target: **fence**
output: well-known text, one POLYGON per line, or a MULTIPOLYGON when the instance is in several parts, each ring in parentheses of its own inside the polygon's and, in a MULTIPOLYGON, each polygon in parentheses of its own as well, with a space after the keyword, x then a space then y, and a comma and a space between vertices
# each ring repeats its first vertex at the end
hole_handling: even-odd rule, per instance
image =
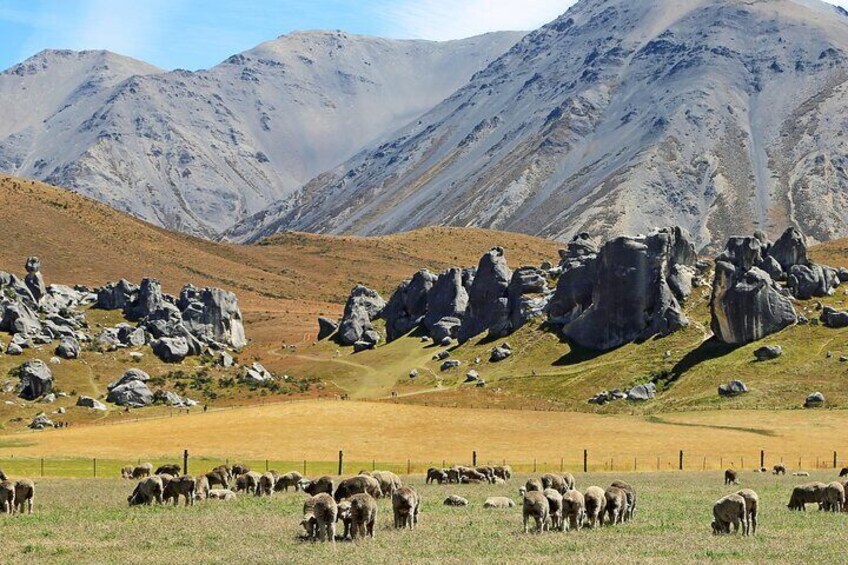
POLYGON ((362 470, 388 470, 400 475, 423 474, 430 467, 444 468, 456 465, 510 465, 514 472, 522 474, 553 472, 587 473, 592 472, 617 472, 621 473, 714 471, 726 469, 750 470, 782 463, 789 471, 837 469, 844 465, 837 451, 817 454, 746 452, 707 454, 694 450, 682 450, 670 451, 651 456, 643 454, 625 454, 609 455, 585 450, 573 452, 558 458, 547 457, 522 460, 482 457, 475 450, 466 461, 454 459, 389 461, 363 457, 347 458, 343 450, 326 460, 262 459, 240 458, 194 457, 185 450, 174 455, 131 460, 91 458, 37 458, 8 456, 0 460, 0 467, 11 476, 82 478, 118 478, 122 467, 149 461, 156 466, 167 463, 180 463, 190 473, 196 474, 205 472, 219 465, 240 463, 260 472, 272 470, 279 472, 297 471, 306 476, 355 474, 362 470))

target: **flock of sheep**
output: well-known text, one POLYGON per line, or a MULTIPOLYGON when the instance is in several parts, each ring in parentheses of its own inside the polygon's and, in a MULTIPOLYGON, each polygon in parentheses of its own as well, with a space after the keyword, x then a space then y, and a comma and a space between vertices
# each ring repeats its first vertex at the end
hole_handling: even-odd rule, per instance
POLYGON ((0 470, 0 511, 4 514, 12 514, 16 512, 32 514, 34 505, 35 485, 32 480, 24 478, 14 481, 10 480, 2 470, 0 470))

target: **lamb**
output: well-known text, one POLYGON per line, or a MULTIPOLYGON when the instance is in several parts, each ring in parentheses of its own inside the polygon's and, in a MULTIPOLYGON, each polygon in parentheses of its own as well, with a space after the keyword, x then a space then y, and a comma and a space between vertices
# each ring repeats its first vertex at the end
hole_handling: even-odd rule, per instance
POLYGON ((498 509, 511 508, 515 507, 515 502, 511 499, 507 497, 490 497, 485 500, 483 507, 486 509, 498 509))
POLYGON ((838 482, 831 482, 824 488, 822 495, 822 502, 821 509, 830 512, 841 512, 845 505, 846 495, 843 484, 838 482))
POLYGON ((562 494, 568 491, 568 486, 562 475, 551 473, 547 473, 541 476, 541 482, 544 489, 552 488, 562 494))
POLYGON ((314 515, 314 508, 316 500, 315 496, 309 496, 304 502, 303 506, 301 526, 304 528, 306 539, 312 540, 316 539, 317 534, 316 525, 316 521, 314 515))
POLYGON ((295 491, 300 491, 300 483, 303 479, 302 475, 296 471, 292 471, 278 477, 274 487, 277 492, 284 491, 288 491, 289 487, 294 487, 295 491))
POLYGON ((33 510, 35 489, 35 485, 33 481, 29 479, 19 479, 14 486, 14 503, 16 510, 20 513, 25 513, 32 514, 33 510))
POLYGON ((618 480, 612 482, 610 486, 620 488, 625 492, 627 500, 627 510, 624 514, 623 521, 628 522, 634 518, 637 505, 637 497, 635 489, 629 484, 623 481, 618 480))
POLYGON ((197 483, 194 477, 186 474, 185 476, 174 478, 164 483, 163 490, 163 498, 166 503, 173 498, 174 507, 178 505, 180 496, 184 497, 186 506, 194 505, 196 494, 197 483))
POLYGON ((209 498, 210 486, 209 480, 206 475, 201 475, 196 481, 195 492, 195 496, 196 500, 204 500, 209 498))
POLYGON ((738 484, 738 474, 735 470, 731 469, 726 469, 724 475, 724 485, 734 485, 738 484))
POLYGON ((501 466, 494 466, 494 472, 495 476, 500 478, 505 481, 507 481, 511 479, 513 473, 511 467, 507 465, 501 466))
POLYGON ((274 490, 275 478, 271 472, 266 472, 260 476, 257 487, 255 491, 255 496, 259 497, 264 496, 272 496, 274 490))
POLYGON ((342 480, 335 490, 334 497, 335 501, 339 502, 344 499, 349 498, 355 494, 363 493, 367 493, 376 498, 382 497, 382 493, 379 480, 366 475, 357 475, 357 476, 342 480))
POLYGON ((605 491, 599 487, 595 486, 591 486, 584 492, 584 500, 586 517, 590 528, 595 528, 597 524, 603 525, 603 515, 606 509, 606 502, 605 491))
POLYGON ((153 474, 153 465, 150 463, 145 463, 134 467, 132 475, 132 479, 138 479, 148 477, 153 474))
POLYGON ((139 481, 133 492, 128 498, 128 502, 130 506, 141 505, 151 505, 154 503, 163 504, 163 491, 164 487, 162 477, 157 475, 145 478, 139 481))
MULTIPOLYGON (((606 506, 606 512, 608 519, 608 525, 614 525, 623 522, 624 516, 628 511, 627 498, 626 492, 622 489, 611 485, 605 492, 606 506)), ((601 526, 604 523, 603 514, 601 516, 601 526)))
POLYGON ((312 496, 322 493, 332 494, 334 490, 334 483, 331 477, 327 476, 323 476, 314 480, 304 479, 300 481, 300 489, 312 496))
POLYGON ((549 518, 552 531, 553 530, 565 531, 565 526, 563 518, 563 496, 557 489, 549 488, 543 491, 544 496, 547 498, 549 505, 549 518))
POLYGON ((179 476, 182 470, 180 465, 172 464, 166 464, 158 467, 154 474, 158 475, 167 474, 174 476, 179 476))
POLYGON ((337 522, 342 522, 344 529, 341 539, 347 539, 350 534, 351 528, 351 504, 349 500, 346 499, 337 503, 338 510, 337 513, 337 522))
POLYGON ((403 486, 403 484, 399 477, 395 473, 388 471, 375 471, 370 475, 376 480, 377 480, 380 487, 381 495, 384 497, 390 497, 394 491, 403 486))
POLYGON ((468 506, 468 500, 460 496, 456 495, 450 495, 443 501, 443 505, 447 506, 456 507, 461 507, 468 506))
POLYGON ((11 480, 5 479, 0 482, 0 502, 2 513, 11 514, 14 512, 15 502, 15 485, 11 480))
POLYGON ((777 464, 773 466, 772 474, 775 475, 785 475, 786 473, 786 467, 782 464, 777 464))
POLYGON ((759 498, 756 492, 751 489, 743 489, 735 493, 743 498, 745 502, 746 524, 744 535, 749 535, 756 534, 759 498))
POLYGON ((350 500, 351 539, 355 540, 366 536, 374 538, 374 528, 377 512, 377 504, 374 498, 366 493, 361 493, 353 496, 350 500))
POLYGON ((212 489, 208 491, 208 499, 213 500, 229 501, 233 501, 237 499, 236 493, 231 490, 227 489, 212 489))
POLYGON ((802 511, 806 511, 806 504, 811 503, 821 504, 822 500, 823 492, 826 486, 825 484, 816 482, 794 487, 787 507, 791 510, 802 511))
POLYGON ((442 469, 432 468, 428 468, 425 484, 431 484, 432 482, 436 482, 441 485, 445 482, 449 482, 448 472, 442 469))
POLYGON ((128 465, 121 468, 121 478, 124 479, 131 479, 133 478, 133 474, 134 468, 132 465, 128 465))
POLYGON ((741 523, 743 531, 743 535, 747 535, 748 527, 747 523, 746 504, 745 499, 737 494, 730 494, 718 500, 713 507, 713 521, 711 525, 714 535, 726 533, 730 533, 730 525, 734 525, 734 533, 737 533, 741 523))
POLYGON ((204 477, 207 481, 210 487, 220 487, 224 489, 229 489, 229 479, 228 475, 217 469, 205 474, 204 477))
POLYGON ((576 490, 569 490, 563 497, 563 519, 566 531, 570 529, 578 531, 581 529, 585 516, 585 502, 583 494, 576 490))
POLYGON ((395 528, 401 529, 405 528, 414 529, 418 522, 418 517, 420 509, 420 500, 415 490, 411 487, 405 486, 397 490, 392 496, 392 505, 394 516, 394 524, 395 528))
POLYGON ((528 523, 531 517, 535 520, 537 533, 543 532, 549 517, 550 508, 548 499, 541 491, 529 491, 524 495, 523 506, 523 516, 524 534, 529 531, 528 523))

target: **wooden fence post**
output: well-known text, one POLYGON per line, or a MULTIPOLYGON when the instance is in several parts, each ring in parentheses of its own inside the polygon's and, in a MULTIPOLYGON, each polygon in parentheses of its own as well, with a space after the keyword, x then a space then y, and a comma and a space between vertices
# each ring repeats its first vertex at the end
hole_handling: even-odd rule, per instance
POLYGON ((684 451, 680 449, 679 454, 679 470, 683 472, 684 464, 684 451))
POLYGON ((407 475, 411 475, 411 461, 412 460, 408 459, 407 464, 407 475))
POLYGON ((184 449, 183 458, 183 474, 185 475, 189 474, 189 454, 187 449, 184 449))
POLYGON ((564 458, 561 458, 560 471, 561 473, 564 472, 564 458))
POLYGON ((765 454, 764 450, 761 450, 760 453, 760 468, 765 467, 765 454))
POLYGON ((837 467, 837 452, 835 451, 833 451, 833 468, 836 469, 837 467))
POLYGON ((40 463, 40 471, 41 477, 44 477, 44 460, 45 459, 41 458, 40 463))
POLYGON ((338 474, 340 477, 343 473, 343 463, 344 457, 343 450, 339 450, 338 457, 338 474))
POLYGON ((537 471, 537 462, 536 458, 534 458, 533 467, 533 472, 536 473, 537 471))
POLYGON ((472 453, 472 466, 475 467, 477 466, 477 453, 475 449, 472 453))
POLYGON ((583 453, 583 472, 586 473, 588 472, 588 450, 584 448, 583 453))
POLYGON ((97 462, 96 458, 93 458, 93 477, 96 478, 97 476, 97 462))
POLYGON ((303 460, 303 475, 306 476, 307 474, 307 464, 306 460, 303 460))

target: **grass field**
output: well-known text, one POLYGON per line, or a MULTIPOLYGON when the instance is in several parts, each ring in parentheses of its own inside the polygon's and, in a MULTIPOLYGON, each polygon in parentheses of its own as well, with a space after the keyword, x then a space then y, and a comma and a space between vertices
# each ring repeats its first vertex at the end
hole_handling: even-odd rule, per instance
POLYGON ((127 507, 126 498, 133 486, 129 481, 48 479, 37 481, 36 515, 0 516, 4 542, 3 561, 9 563, 309 563, 487 563, 491 562, 554 563, 701 563, 705 562, 778 563, 836 563, 844 561, 844 534, 848 515, 816 512, 789 512, 785 506, 793 485, 805 480, 833 481, 834 473, 814 473, 811 479, 742 473, 740 487, 724 487, 720 472, 703 473, 618 474, 596 473, 577 475, 577 486, 581 491, 594 484, 605 487, 614 479, 628 480, 638 492, 638 510, 634 522, 607 528, 566 533, 522 534, 521 509, 485 510, 481 505, 487 496, 509 496, 518 502, 517 488, 528 477, 519 475, 506 485, 424 485, 421 476, 403 477, 424 499, 419 526, 415 531, 392 530, 390 501, 380 500, 374 539, 329 545, 301 541, 299 524, 304 495, 292 492, 276 494, 271 498, 242 497, 233 503, 202 502, 193 507, 127 507), (754 488, 760 495, 759 529, 755 537, 710 535, 711 503, 741 487, 754 488), (469 508, 449 508, 440 504, 448 494, 458 494, 470 500, 469 508))

